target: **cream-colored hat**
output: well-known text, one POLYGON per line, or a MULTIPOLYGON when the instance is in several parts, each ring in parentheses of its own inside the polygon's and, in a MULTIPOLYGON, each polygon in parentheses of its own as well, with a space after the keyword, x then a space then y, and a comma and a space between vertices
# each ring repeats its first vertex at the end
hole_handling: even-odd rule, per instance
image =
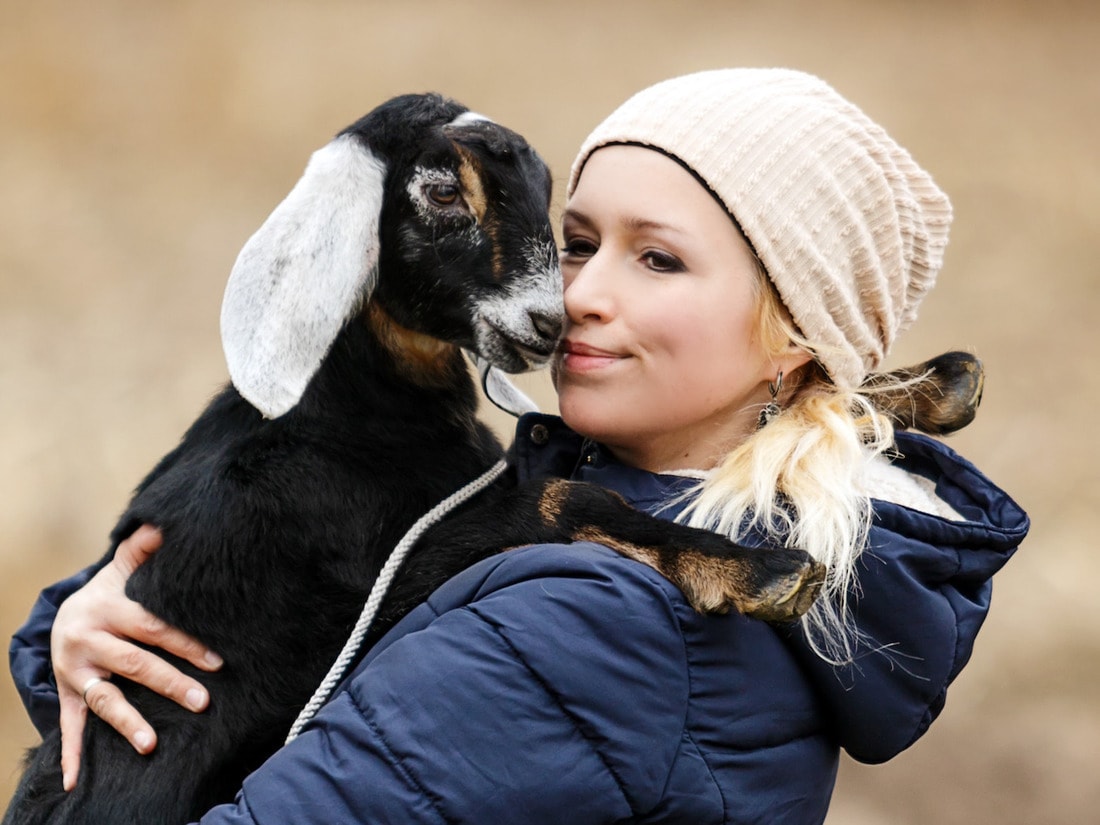
POLYGON ((952 215, 949 201, 925 171, 873 121, 818 77, 787 69, 729 69, 698 73, 662 82, 636 94, 600 124, 584 142, 571 171, 568 192, 572 194, 588 156, 601 145, 629 143, 653 146, 677 158, 705 181, 741 226, 803 335, 817 346, 816 355, 836 384, 854 388, 881 363, 899 332, 909 326, 940 268, 952 215))

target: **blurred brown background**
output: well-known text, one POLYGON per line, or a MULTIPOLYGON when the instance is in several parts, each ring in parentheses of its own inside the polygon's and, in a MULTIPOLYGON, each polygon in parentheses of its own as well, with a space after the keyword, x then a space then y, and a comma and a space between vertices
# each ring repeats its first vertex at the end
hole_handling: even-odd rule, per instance
MULTIPOLYGON (((561 181, 583 134, 631 92, 666 76, 723 65, 786 65, 819 73, 886 126, 952 194, 958 215, 944 273, 893 366, 953 347, 971 348, 987 361, 987 391, 978 422, 951 442, 1019 498, 1035 520, 1032 537, 998 578, 992 615, 941 719, 923 741, 885 767, 844 765, 828 823, 1062 823, 1094 821, 1100 806, 1100 619, 1094 585, 1100 487, 1090 416, 1100 394, 1094 339, 1100 296, 1096 257, 1100 247, 1100 6, 1090 2, 780 0, 776 2, 469 2, 121 2, 73 3, 0 0, 0 622, 4 641, 23 619, 38 588, 97 558, 131 487, 172 444, 224 378, 217 318, 224 280, 241 244, 294 183, 312 149, 391 94, 439 89, 524 133, 546 156, 561 181)), ((0 801, 14 788, 20 750, 37 740, 6 677, 0 679, 0 801)), ((539 377, 523 383, 550 410, 553 398, 539 377)))

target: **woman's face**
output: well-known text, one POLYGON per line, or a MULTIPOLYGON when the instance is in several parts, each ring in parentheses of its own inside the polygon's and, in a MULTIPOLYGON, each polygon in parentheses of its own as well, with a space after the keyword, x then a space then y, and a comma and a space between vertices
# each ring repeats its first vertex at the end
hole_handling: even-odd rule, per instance
POLYGON ((636 146, 609 146, 592 153, 564 213, 562 262, 567 323, 564 341, 553 365, 561 415, 573 429, 608 446, 624 462, 653 471, 711 467, 755 428, 761 405, 769 401, 768 381, 774 381, 781 364, 765 352, 756 334, 757 271, 752 253, 726 212, 690 173, 660 152, 636 146))

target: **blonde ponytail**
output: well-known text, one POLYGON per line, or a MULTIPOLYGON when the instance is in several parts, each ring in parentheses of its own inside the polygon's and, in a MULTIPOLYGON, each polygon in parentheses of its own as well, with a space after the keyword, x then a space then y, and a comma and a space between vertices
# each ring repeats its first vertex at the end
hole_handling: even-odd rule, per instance
POLYGON ((700 486, 680 519, 693 526, 704 527, 741 541, 750 532, 760 532, 772 544, 803 549, 826 566, 827 572, 819 597, 802 621, 808 642, 821 657, 833 663, 851 662, 855 635, 850 619, 849 598, 856 586, 855 564, 867 541, 872 509, 862 481, 865 466, 877 455, 892 447, 893 433, 891 424, 859 393, 820 389, 803 392, 798 401, 734 449, 700 486))
MULTIPOLYGON (((837 664, 851 662, 857 635, 850 618, 849 600, 857 588, 856 562, 866 544, 873 511, 862 480, 868 463, 893 445, 893 426, 860 392, 842 390, 831 383, 818 363, 803 366, 794 380, 784 380, 795 388, 780 414, 736 446, 692 493, 680 520, 691 525, 716 531, 737 541, 756 531, 773 545, 802 548, 828 568, 820 596, 802 622, 808 643, 823 659, 837 664)), ((765 345, 779 349, 794 343, 813 352, 813 345, 798 334, 766 277, 759 294, 758 333, 765 345)))

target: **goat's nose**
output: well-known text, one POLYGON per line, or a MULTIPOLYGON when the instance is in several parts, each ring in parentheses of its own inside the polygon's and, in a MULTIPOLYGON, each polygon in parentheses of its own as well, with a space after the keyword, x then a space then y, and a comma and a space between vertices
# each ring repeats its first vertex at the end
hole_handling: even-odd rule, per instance
POLYGON ((561 315, 550 315, 540 311, 530 310, 529 316, 537 332, 545 338, 555 340, 559 338, 562 332, 562 325, 563 321, 561 315))

